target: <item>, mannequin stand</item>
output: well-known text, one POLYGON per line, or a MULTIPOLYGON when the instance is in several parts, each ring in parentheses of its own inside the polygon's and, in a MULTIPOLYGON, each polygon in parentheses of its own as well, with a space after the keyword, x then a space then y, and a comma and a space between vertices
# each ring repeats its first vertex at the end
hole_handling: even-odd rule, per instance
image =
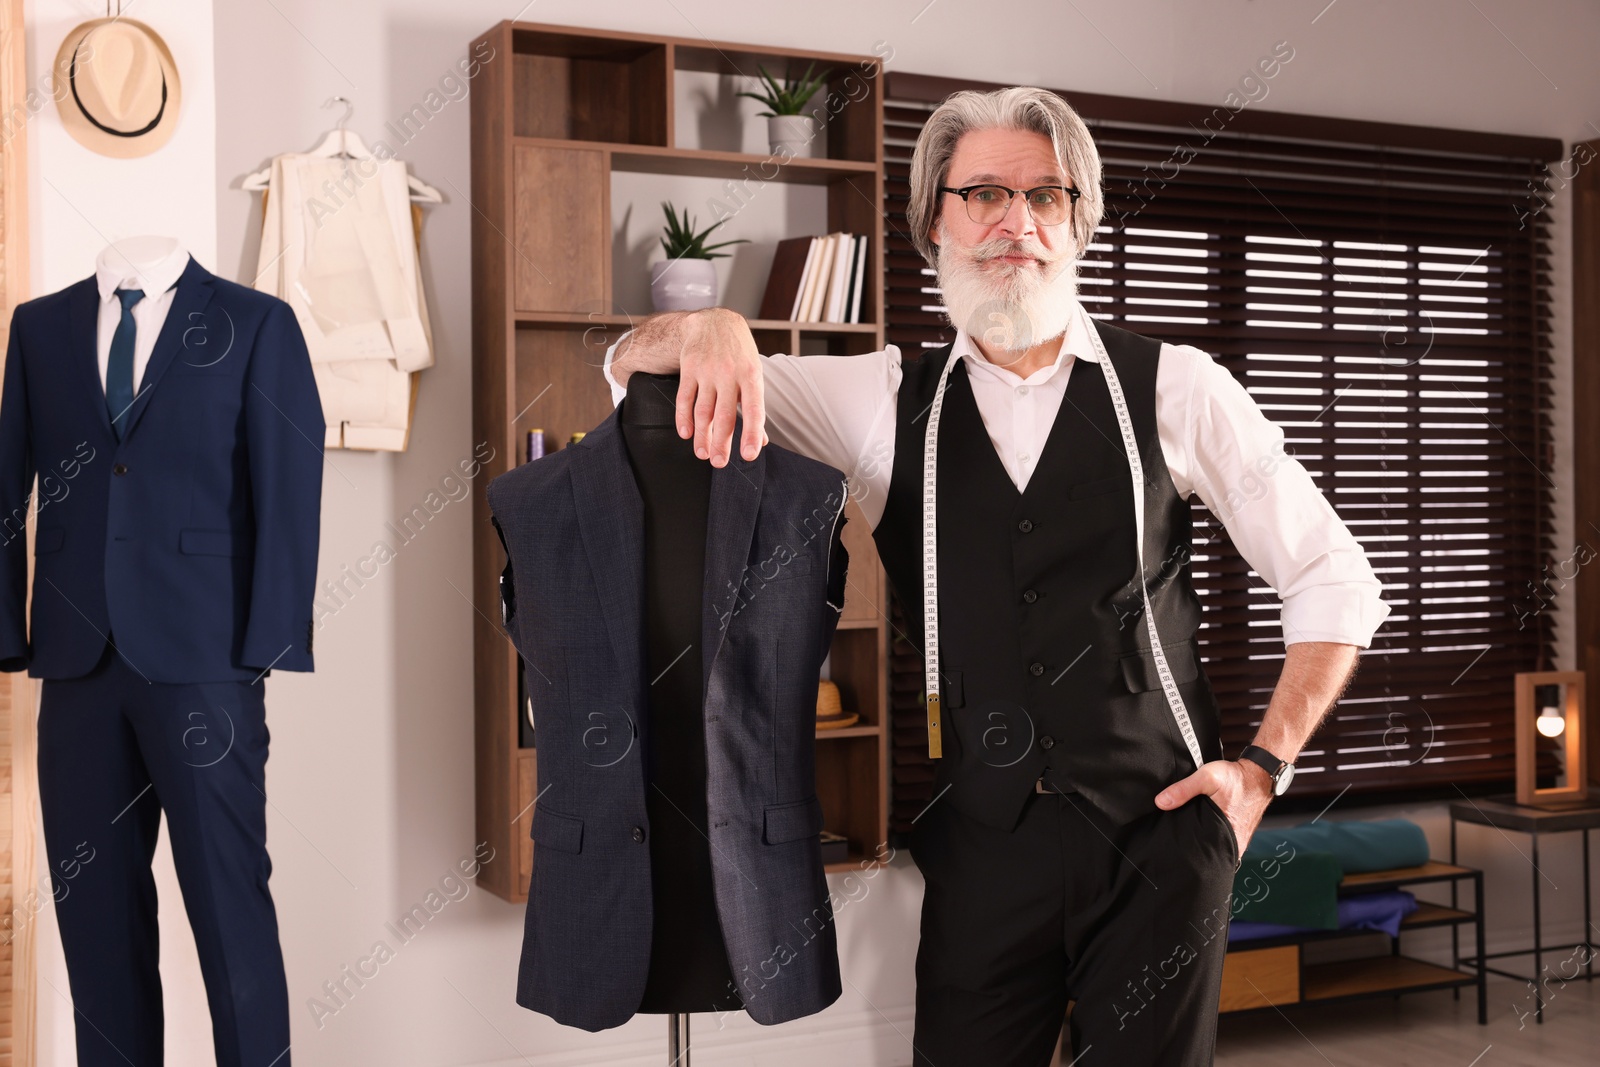
MULTIPOLYGON (((741 1009, 715 907, 707 818, 702 643, 702 608, 712 467, 694 455, 692 441, 680 439, 673 423, 678 377, 638 373, 632 377, 619 414, 627 455, 644 504, 644 616, 649 702, 646 803, 650 824, 654 916, 651 961, 640 1012, 720 1011, 741 1009)), ((672 1063, 687 1064, 688 1018, 669 1021, 672 1063)))
POLYGON ((668 1016, 668 1056, 667 1067, 690 1067, 690 1015, 674 1013, 668 1016))

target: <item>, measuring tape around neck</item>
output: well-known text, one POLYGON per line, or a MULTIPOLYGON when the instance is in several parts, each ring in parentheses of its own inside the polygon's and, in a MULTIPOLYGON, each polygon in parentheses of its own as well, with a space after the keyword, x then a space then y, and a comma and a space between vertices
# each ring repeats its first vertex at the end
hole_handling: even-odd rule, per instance
MULTIPOLYGON (((1135 432, 1118 376, 1094 322, 1080 304, 1079 318, 1095 349, 1119 425, 1132 480, 1140 590, 1150 644, 1162 690, 1197 770, 1205 762, 1194 729, 1162 648, 1148 593, 1143 546, 1145 496, 1143 469, 1135 432)), ((941 758, 939 648, 937 579, 936 472, 938 427, 948 378, 959 358, 952 352, 942 369, 925 430, 923 473, 923 605, 929 758, 941 758)))

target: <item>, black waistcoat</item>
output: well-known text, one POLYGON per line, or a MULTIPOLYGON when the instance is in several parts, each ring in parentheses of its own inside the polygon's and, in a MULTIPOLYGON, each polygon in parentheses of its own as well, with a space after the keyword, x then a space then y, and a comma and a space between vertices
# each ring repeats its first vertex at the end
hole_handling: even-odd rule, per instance
MULTIPOLYGON (((1098 363, 1079 359, 1072 366, 1063 400, 1025 491, 1019 493, 992 445, 962 364, 951 371, 942 410, 937 459, 938 573, 943 757, 937 761, 936 792, 978 821, 1010 831, 1041 776, 1061 791, 1076 790, 1119 824, 1154 810, 1155 793, 1195 768, 1160 686, 1139 593, 1131 473, 1104 375, 1098 363)), ((1193 639, 1202 615, 1190 578, 1191 509, 1173 485, 1159 441, 1154 408, 1160 342, 1096 321, 1128 404, 1145 474, 1145 566, 1152 607, 1165 652, 1207 761, 1221 757, 1218 710, 1193 639)), ((923 455, 927 416, 950 345, 904 363, 897 405, 895 456, 886 508, 873 537, 921 648, 923 455)))

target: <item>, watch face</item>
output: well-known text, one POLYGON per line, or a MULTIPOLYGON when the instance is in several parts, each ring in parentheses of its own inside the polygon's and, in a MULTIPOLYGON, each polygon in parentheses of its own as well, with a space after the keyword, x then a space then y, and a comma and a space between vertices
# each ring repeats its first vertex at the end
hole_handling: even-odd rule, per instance
POLYGON ((1295 773, 1295 768, 1293 764, 1285 764, 1276 779, 1274 787, 1274 796, 1282 796, 1289 788, 1295 773))

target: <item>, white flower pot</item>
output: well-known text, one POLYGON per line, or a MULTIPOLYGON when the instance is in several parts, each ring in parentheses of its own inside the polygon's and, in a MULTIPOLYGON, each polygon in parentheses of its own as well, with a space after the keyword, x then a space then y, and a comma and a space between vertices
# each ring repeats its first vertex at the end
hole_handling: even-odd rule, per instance
POLYGON ((713 260, 690 257, 657 261, 651 265, 651 291, 653 308, 657 311, 692 311, 716 306, 717 297, 717 280, 713 260))
POLYGON ((776 155, 786 155, 792 158, 812 158, 815 141, 815 119, 810 115, 781 115, 767 117, 768 129, 769 151, 776 155))

